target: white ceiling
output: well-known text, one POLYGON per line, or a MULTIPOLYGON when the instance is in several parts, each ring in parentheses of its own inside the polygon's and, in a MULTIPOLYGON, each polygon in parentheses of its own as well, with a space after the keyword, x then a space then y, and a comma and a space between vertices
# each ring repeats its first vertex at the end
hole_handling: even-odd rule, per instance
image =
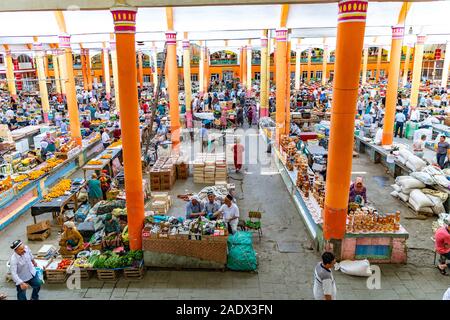
MULTIPOLYGON (((250 38, 254 47, 260 46, 261 29, 276 29, 280 24, 281 5, 239 5, 237 6, 174 7, 174 28, 178 33, 178 40, 182 40, 183 32, 188 32, 191 41, 206 40, 209 47, 224 47, 224 39, 228 39, 228 46, 237 47, 247 44, 250 38)), ((59 29, 52 11, 35 11, 33 12, 0 12, 0 44, 9 44, 13 51, 27 50, 24 44, 33 42, 33 36, 38 36, 41 43, 56 43, 59 29)), ((291 39, 302 38, 302 45, 321 45, 325 36, 328 46, 335 46, 337 14, 337 3, 325 3, 321 4, 290 4, 287 27, 291 29, 291 39)), ((64 11, 67 30, 72 37, 73 48, 78 48, 80 42, 87 48, 101 48, 103 41, 108 42, 113 31, 113 23, 111 13, 106 10, 82 11, 64 11)), ((436 1, 432 2, 413 2, 406 21, 406 32, 412 25, 414 34, 421 33, 428 34, 427 43, 443 43, 450 39, 450 1, 436 1)), ((396 24, 402 2, 369 2, 365 43, 388 46, 390 42, 391 26, 396 24)), ((137 28, 136 41, 145 41, 145 46, 149 48, 153 40, 161 49, 165 40, 166 21, 165 8, 139 8, 137 16, 137 28)))

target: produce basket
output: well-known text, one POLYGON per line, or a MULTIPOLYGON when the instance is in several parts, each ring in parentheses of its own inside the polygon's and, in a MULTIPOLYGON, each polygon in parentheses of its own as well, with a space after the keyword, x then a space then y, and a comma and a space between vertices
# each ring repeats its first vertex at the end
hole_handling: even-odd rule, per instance
POLYGON ((124 278, 127 280, 142 280, 145 274, 144 261, 142 260, 137 267, 127 267, 123 269, 124 273, 124 278))
POLYGON ((64 260, 58 259, 60 260, 55 260, 46 268, 44 273, 45 277, 47 283, 65 283, 67 279, 68 276, 67 272, 68 268, 72 265, 73 261, 68 259, 62 259, 64 260), (62 268, 58 268, 59 265, 63 262, 67 264, 62 268))

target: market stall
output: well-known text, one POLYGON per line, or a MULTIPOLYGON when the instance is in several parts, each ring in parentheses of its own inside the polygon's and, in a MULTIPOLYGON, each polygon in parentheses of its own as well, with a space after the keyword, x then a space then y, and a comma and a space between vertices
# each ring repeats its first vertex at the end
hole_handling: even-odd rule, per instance
POLYGON ((78 209, 78 197, 83 188, 85 188, 86 184, 85 180, 79 179, 75 179, 72 181, 68 179, 63 179, 50 189, 48 193, 44 196, 42 200, 35 204, 31 208, 31 215, 34 220, 35 225, 36 223, 36 217, 45 213, 51 212, 54 219, 61 217, 63 212, 67 209, 69 204, 73 204, 73 210, 75 213, 78 209))
POLYGON ((122 152, 122 148, 121 144, 116 146, 110 146, 96 157, 91 160, 87 162, 87 164, 82 167, 84 173, 84 177, 86 180, 87 172, 92 171, 99 173, 107 167, 108 168, 109 176, 113 177, 115 175, 113 171, 112 162, 117 158, 121 156, 122 152))
MULTIPOLYGON (((406 263, 407 259, 406 248, 406 240, 410 235, 400 224, 398 213, 381 213, 371 207, 361 207, 353 210, 349 209, 347 220, 347 232, 337 249, 342 260, 367 259, 372 262, 381 263, 406 263)), ((308 232, 314 240, 317 250, 322 250, 324 246, 322 213, 325 196, 325 182, 309 167, 307 157, 294 150, 288 150, 288 153, 275 149, 275 162, 289 193, 294 201, 296 207, 307 228, 308 232)))
POLYGON ((22 155, 19 153, 3 155, 6 162, 2 166, 2 178, 0 178, 0 185, 5 185, 0 192, 0 231, 29 209, 34 204, 38 202, 49 187, 62 178, 67 176, 86 163, 86 161, 103 149, 101 141, 96 135, 83 140, 81 149, 71 153, 65 160, 54 157, 49 158, 44 162, 39 164, 34 160, 22 155))

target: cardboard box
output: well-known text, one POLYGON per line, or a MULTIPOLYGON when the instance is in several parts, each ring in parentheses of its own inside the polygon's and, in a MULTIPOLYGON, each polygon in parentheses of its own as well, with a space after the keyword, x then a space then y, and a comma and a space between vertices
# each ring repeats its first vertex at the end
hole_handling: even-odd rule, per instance
POLYGON ((47 229, 47 230, 42 231, 38 233, 27 234, 27 236, 28 240, 32 241, 39 240, 37 241, 42 241, 46 239, 50 236, 51 232, 51 229, 47 229))
POLYGON ((45 231, 51 228, 51 224, 49 220, 47 220, 45 221, 39 222, 39 223, 27 226, 27 234, 31 234, 38 233, 45 231))

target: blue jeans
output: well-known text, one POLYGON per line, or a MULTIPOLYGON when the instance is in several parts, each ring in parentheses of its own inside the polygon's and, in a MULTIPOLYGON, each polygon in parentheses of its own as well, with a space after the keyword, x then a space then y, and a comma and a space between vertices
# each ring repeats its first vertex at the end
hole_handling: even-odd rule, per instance
POLYGON ((439 153, 436 154, 437 162, 442 170, 443 166, 444 167, 445 162, 446 154, 437 154, 439 153))
MULTIPOLYGON (((40 282, 38 278, 37 273, 33 278, 25 282, 28 284, 32 287, 32 291, 31 300, 39 300, 40 282)), ((19 285, 16 286, 17 290, 17 296, 18 300, 27 300, 26 294, 26 290, 22 290, 19 285)))

